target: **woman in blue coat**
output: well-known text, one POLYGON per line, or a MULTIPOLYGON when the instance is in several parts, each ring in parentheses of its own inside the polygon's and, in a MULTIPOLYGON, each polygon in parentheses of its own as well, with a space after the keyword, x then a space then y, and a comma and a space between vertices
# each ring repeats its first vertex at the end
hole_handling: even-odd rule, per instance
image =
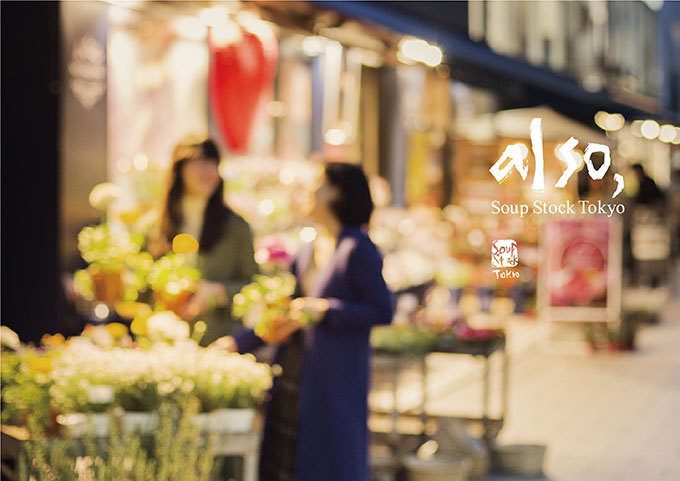
POLYGON ((369 334, 372 326, 391 322, 393 311, 392 297, 382 276, 382 257, 364 230, 372 212, 373 205, 366 177, 360 167, 341 163, 328 163, 325 169, 324 181, 315 193, 315 206, 311 215, 320 232, 316 240, 301 250, 291 268, 299 283, 292 309, 312 315, 318 322, 314 327, 302 329, 294 318, 261 338, 247 329, 230 338, 223 338, 218 343, 243 353, 251 351, 265 343, 279 343, 277 362, 282 366, 282 374, 275 381, 268 404, 260 464, 260 481, 366 481, 368 477, 368 453, 367 402, 370 372, 370 355, 369 334))

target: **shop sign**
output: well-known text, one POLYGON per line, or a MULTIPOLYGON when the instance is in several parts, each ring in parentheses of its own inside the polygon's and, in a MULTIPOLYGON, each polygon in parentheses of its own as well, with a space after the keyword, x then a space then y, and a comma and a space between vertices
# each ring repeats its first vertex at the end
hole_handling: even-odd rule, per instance
POLYGON ((491 249, 491 265, 495 268, 493 271, 497 279, 519 279, 519 271, 508 269, 518 267, 518 246, 516 241, 512 239, 500 239, 492 242, 491 249))
MULTIPOLYGON (((523 217, 530 212, 534 214, 566 215, 589 214, 603 215, 610 218, 615 214, 625 213, 625 204, 611 204, 600 201, 593 203, 587 200, 580 200, 576 203, 569 201, 558 204, 551 204, 537 199, 531 204, 505 204, 496 200, 491 203, 491 214, 511 214, 523 217)), ((583 157, 574 150, 578 143, 577 139, 571 137, 557 149, 556 154, 565 167, 554 187, 560 189, 564 188, 571 176, 585 164, 589 176, 594 180, 602 180, 611 165, 611 154, 608 145, 588 143, 583 157), (596 169, 592 161, 592 155, 597 152, 602 153, 604 158, 603 164, 596 169)), ((522 143, 516 143, 507 146, 499 158, 489 171, 499 184, 504 182, 515 169, 525 181, 528 173, 528 149, 522 143)), ((534 176, 531 189, 540 192, 545 191, 543 144, 540 118, 533 118, 530 124, 530 138, 535 161, 534 176)), ((624 189, 624 180, 622 174, 614 173, 614 179, 617 186, 611 198, 616 198, 624 189)))
POLYGON ((539 309, 543 318, 554 321, 615 321, 619 319, 621 294, 621 229, 620 222, 600 217, 584 218, 575 219, 562 219, 546 223, 541 238, 542 261, 539 265, 539 309))

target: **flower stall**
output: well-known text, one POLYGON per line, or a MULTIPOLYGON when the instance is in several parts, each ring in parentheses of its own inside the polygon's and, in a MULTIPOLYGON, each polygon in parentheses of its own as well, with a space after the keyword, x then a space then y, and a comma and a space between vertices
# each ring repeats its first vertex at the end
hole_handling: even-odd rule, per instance
MULTIPOLYGON (((37 445, 18 443, 25 439, 80 440, 107 438, 112 450, 119 436, 158 436, 170 429, 184 429, 184 435, 204 444, 212 434, 210 457, 219 454, 241 454, 248 458, 246 479, 254 479, 259 437, 255 420, 272 381, 270 366, 258 362, 251 356, 231 353, 215 348, 203 348, 198 345, 188 324, 169 310, 151 314, 143 323, 139 322, 129 332, 126 326, 116 323, 87 327, 80 336, 65 339, 60 335, 45 335, 41 347, 23 346, 13 332, 3 326, 2 375, 3 456, 10 453, 17 459, 27 450, 38 449, 37 445), (183 413, 184 427, 175 413, 183 413)), ((155 463, 168 462, 165 456, 156 445, 155 463)), ((194 449, 195 465, 200 458, 194 449)), ((46 461, 44 469, 50 469, 50 462, 46 461)), ((210 479, 199 476, 191 479, 210 479)))

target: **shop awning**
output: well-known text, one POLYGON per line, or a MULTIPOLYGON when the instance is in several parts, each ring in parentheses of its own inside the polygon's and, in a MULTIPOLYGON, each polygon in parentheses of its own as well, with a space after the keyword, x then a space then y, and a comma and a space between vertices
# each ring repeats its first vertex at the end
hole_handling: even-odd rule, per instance
POLYGON ((488 47, 474 42, 449 28, 426 20, 416 15, 408 15, 390 6, 390 2, 369 2, 329 1, 316 3, 324 8, 335 10, 344 15, 378 24, 406 35, 416 36, 437 44, 443 49, 449 62, 453 63, 460 62, 472 65, 482 70, 482 74, 497 76, 501 79, 511 79, 522 84, 537 99, 537 103, 548 103, 554 108, 572 117, 591 122, 595 112, 600 109, 621 113, 628 118, 640 118, 659 115, 652 112, 613 100, 604 92, 589 92, 576 81, 520 60, 497 54, 488 47))

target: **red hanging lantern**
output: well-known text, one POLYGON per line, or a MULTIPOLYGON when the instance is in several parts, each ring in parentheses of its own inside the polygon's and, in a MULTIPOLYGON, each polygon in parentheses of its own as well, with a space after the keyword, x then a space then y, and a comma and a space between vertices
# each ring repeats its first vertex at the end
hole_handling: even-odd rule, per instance
POLYGON ((212 113, 224 140, 234 153, 241 154, 247 152, 258 111, 271 92, 275 75, 278 55, 277 39, 271 29, 265 22, 249 18, 246 22, 238 23, 227 21, 211 30, 209 42, 211 64, 209 78, 210 103, 212 113))

